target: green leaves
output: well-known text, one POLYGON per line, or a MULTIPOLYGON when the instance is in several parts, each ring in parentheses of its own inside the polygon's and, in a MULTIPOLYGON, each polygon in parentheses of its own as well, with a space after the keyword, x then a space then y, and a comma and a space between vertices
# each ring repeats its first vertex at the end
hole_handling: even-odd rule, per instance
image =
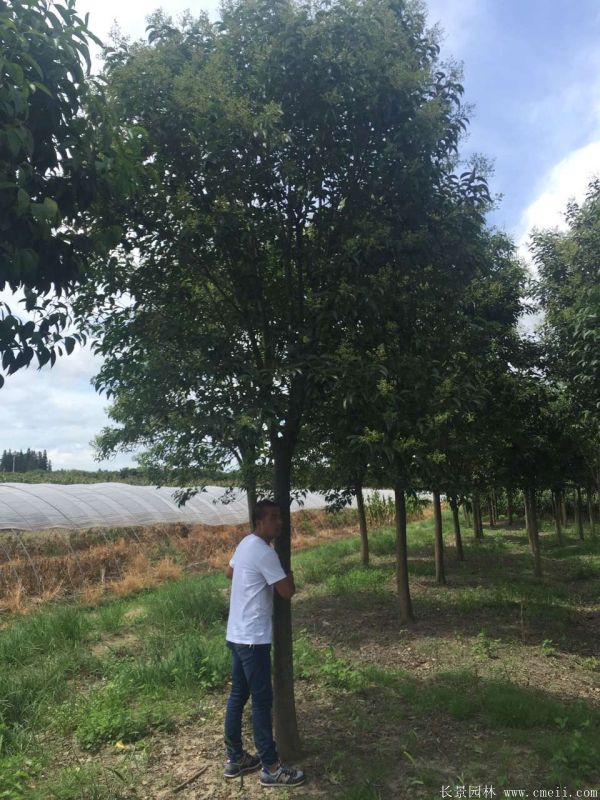
MULTIPOLYGON (((0 289, 24 290, 28 298, 27 307, 30 312, 42 297, 70 293, 92 258, 106 251, 119 237, 103 235, 120 219, 117 198, 123 199, 132 185, 128 156, 139 147, 126 130, 114 131, 101 84, 86 80, 83 68, 90 69, 89 41, 99 42, 77 15, 74 2, 59 3, 42 0, 11 0, 11 4, 0 4, 0 152, 0 289), (97 233, 102 218, 102 235, 97 233)), ((58 351, 55 337, 67 317, 61 312, 44 326, 46 300, 39 302, 33 327, 30 321, 0 326, 0 349, 9 373, 28 364, 36 354, 40 364, 54 362, 58 351)), ((73 345, 69 341, 64 350, 71 353, 73 345)), ((0 323, 5 312, 0 305, 0 323)))

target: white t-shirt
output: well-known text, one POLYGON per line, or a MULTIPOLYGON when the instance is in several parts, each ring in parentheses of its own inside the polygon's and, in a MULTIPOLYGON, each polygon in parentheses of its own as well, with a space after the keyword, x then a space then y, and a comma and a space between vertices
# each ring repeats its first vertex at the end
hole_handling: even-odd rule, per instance
POLYGON ((251 532, 239 543, 229 564, 233 569, 233 573, 226 639, 234 643, 245 644, 267 644, 272 642, 273 584, 286 577, 277 553, 260 537, 251 532))

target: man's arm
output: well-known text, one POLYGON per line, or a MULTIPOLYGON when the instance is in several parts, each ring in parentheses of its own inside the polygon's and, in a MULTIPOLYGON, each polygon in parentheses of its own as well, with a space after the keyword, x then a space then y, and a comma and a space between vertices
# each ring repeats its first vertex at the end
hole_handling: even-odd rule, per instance
POLYGON ((281 597, 289 600, 295 594, 296 590, 293 576, 293 572, 289 572, 286 577, 274 583, 273 585, 281 597))
POLYGON ((233 568, 229 565, 227 565, 225 573, 227 578, 231 580, 233 576, 233 568))

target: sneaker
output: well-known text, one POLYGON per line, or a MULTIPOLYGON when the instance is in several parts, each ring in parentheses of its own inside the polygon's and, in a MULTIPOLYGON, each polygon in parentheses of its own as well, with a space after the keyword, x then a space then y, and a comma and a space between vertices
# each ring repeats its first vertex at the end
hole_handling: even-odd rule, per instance
POLYGON ((253 756, 244 750, 240 760, 228 759, 224 769, 224 778, 234 778, 238 777, 244 773, 252 772, 258 769, 260 765, 260 758, 257 756, 253 756))
POLYGON ((303 771, 280 764, 278 769, 272 773, 265 769, 261 769, 259 781, 262 786, 269 787, 278 786, 289 787, 301 785, 305 782, 305 775, 303 771))

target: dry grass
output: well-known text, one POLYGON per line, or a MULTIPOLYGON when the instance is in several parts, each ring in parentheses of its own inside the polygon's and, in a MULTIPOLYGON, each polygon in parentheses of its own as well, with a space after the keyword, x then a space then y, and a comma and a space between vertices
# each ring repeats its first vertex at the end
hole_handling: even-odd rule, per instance
MULTIPOLYGON (((248 526, 211 526, 176 524, 124 530, 57 531, 37 532, 33 534, 5 533, 3 542, 6 559, 0 566, 0 611, 22 613, 58 598, 75 597, 85 604, 94 604, 107 595, 126 596, 189 572, 202 572, 225 567, 235 546, 248 531, 248 526)), ((355 512, 347 511, 339 515, 328 514, 323 511, 301 511, 292 515, 292 541, 294 550, 299 550, 327 540, 354 533, 356 529, 355 512)))

